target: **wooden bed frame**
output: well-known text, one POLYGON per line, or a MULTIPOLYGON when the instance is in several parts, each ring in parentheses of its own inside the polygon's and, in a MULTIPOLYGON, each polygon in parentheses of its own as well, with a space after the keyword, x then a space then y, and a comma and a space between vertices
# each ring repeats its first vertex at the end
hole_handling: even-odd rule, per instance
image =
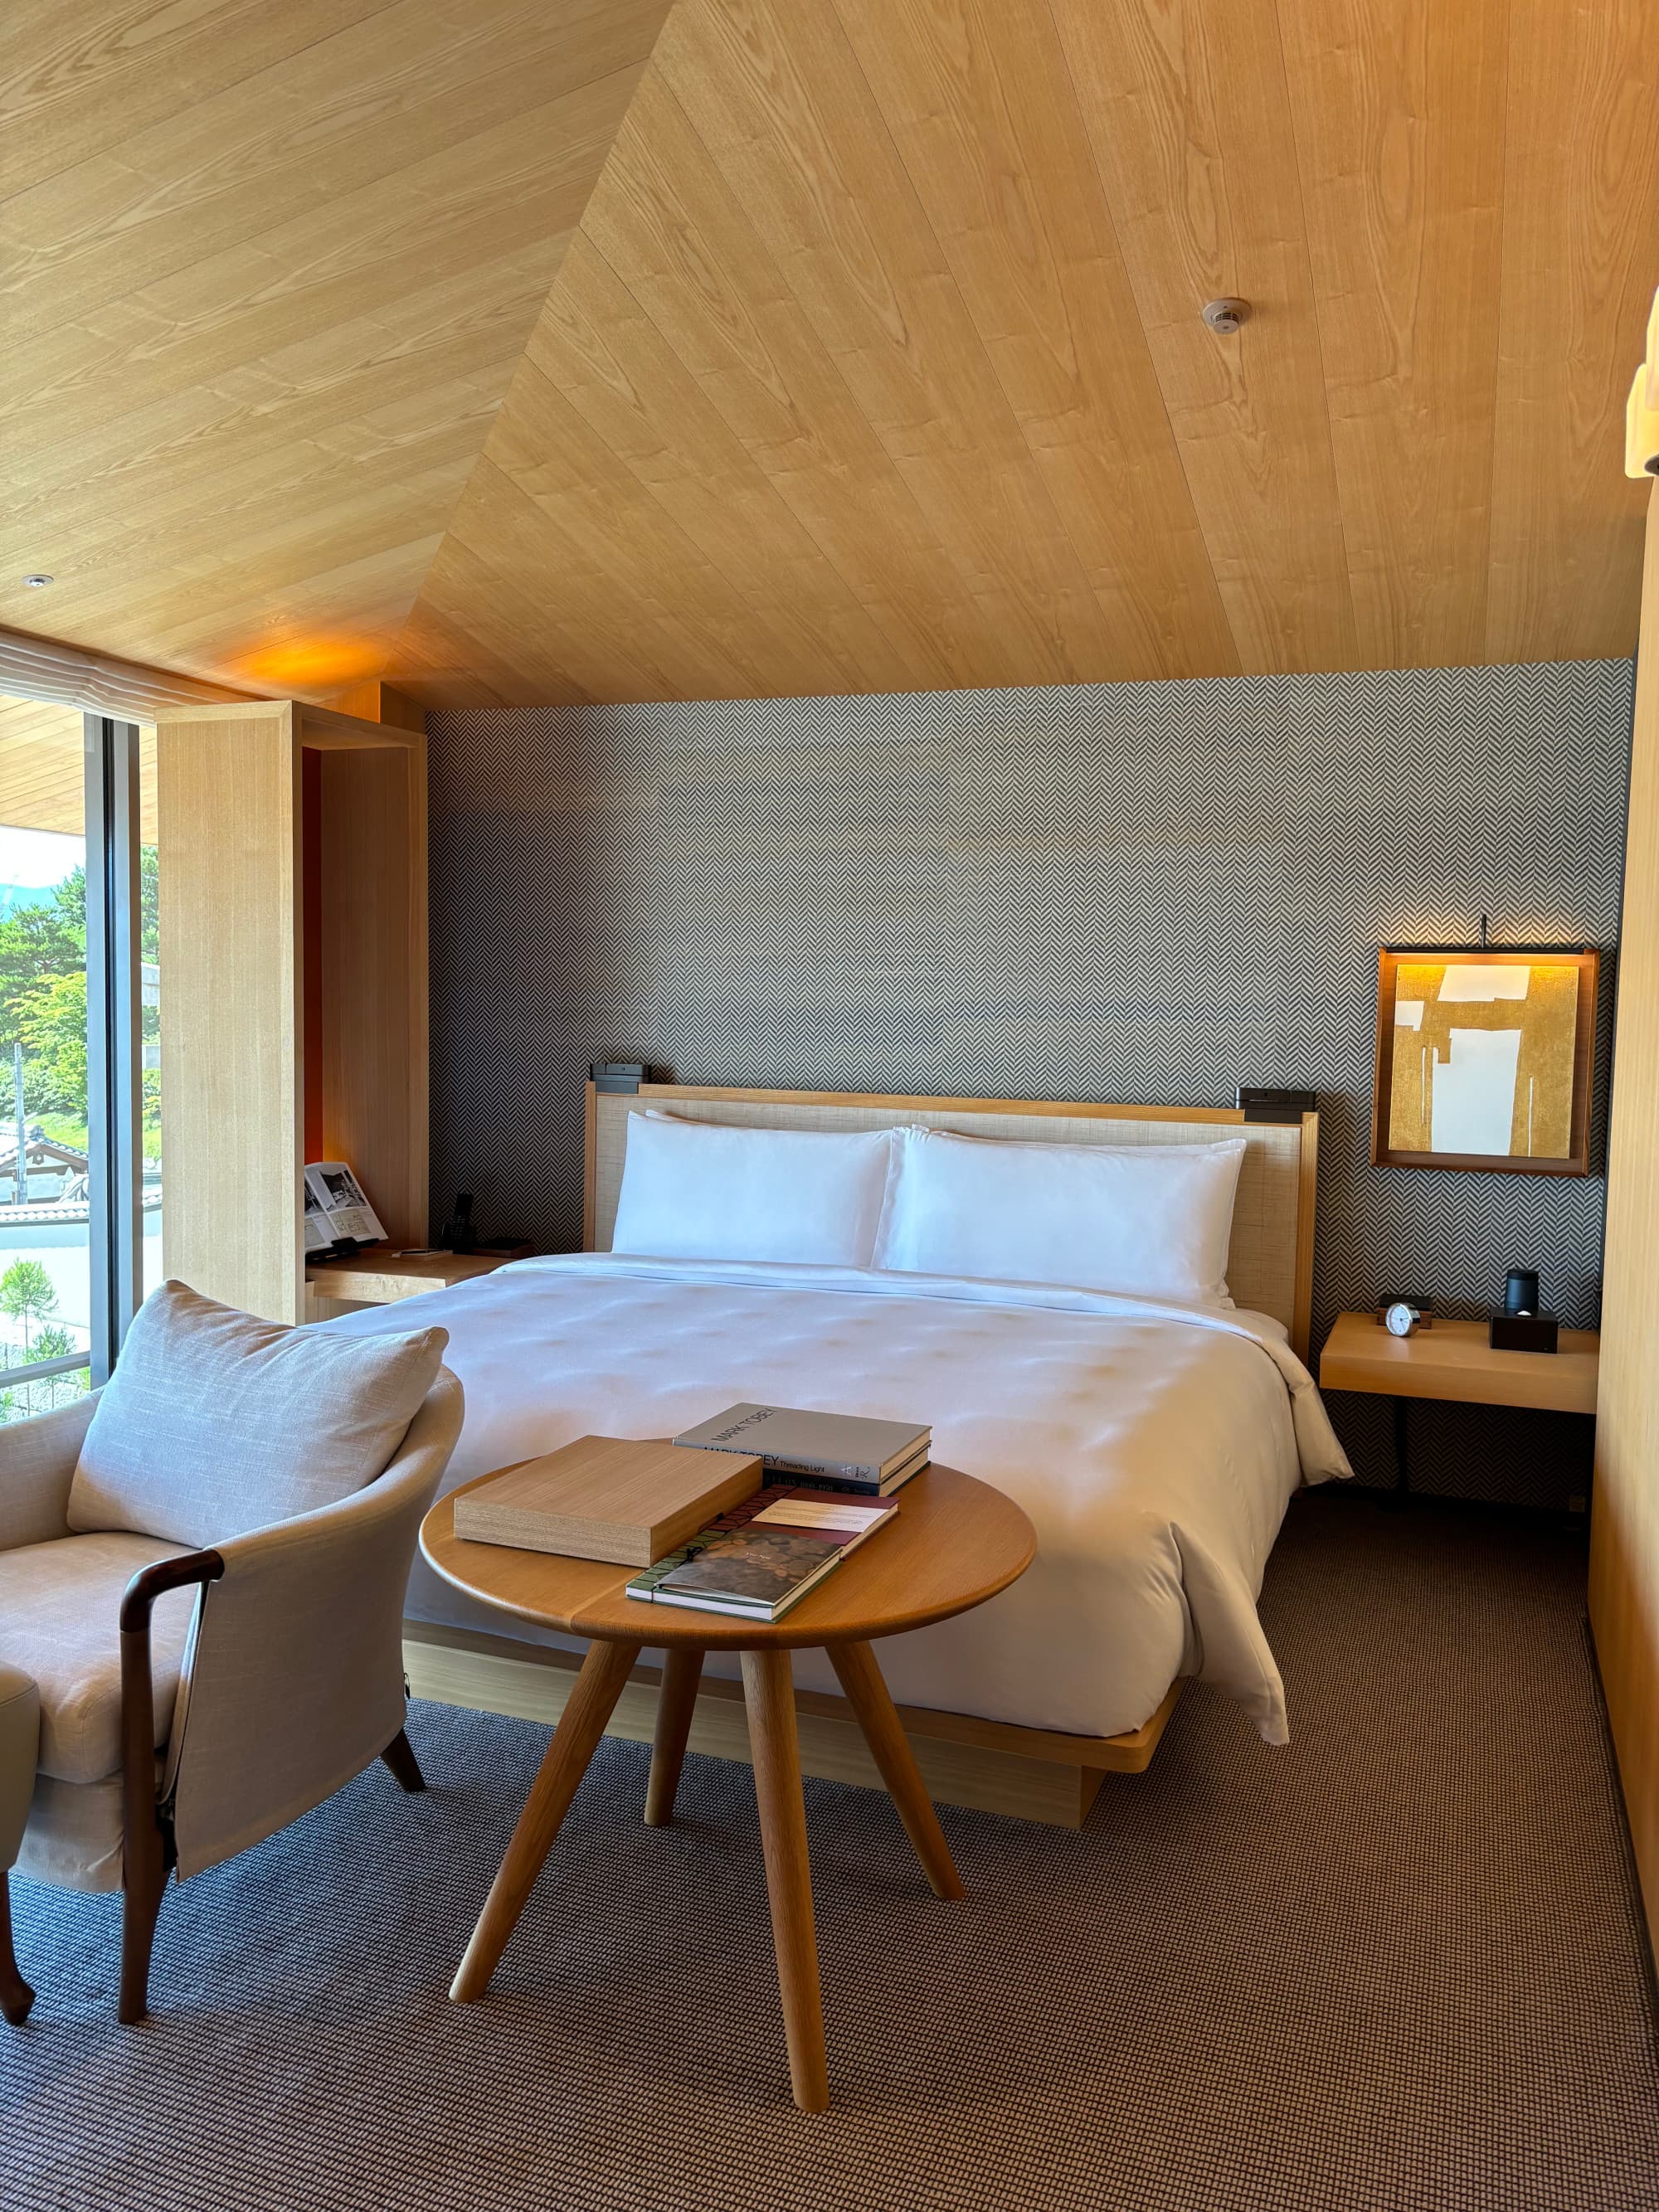
MULTIPOLYGON (((607 1250, 619 1191, 629 1113, 657 1107, 686 1117, 732 1124, 854 1131, 908 1125, 1054 1142, 1161 1145, 1215 1142, 1221 1129, 1237 1129, 1246 1139, 1229 1257, 1229 1285, 1237 1303, 1281 1320, 1299 1357, 1307 1357, 1310 1315, 1318 1115, 1287 1123, 1247 1122, 1241 1110, 745 1090, 649 1083, 629 1093, 586 1090, 584 1249, 607 1250)), ((929 1790, 941 1802, 1079 1828, 1106 1773, 1139 1773, 1149 1765, 1183 1686, 1177 1679, 1156 1711, 1139 1729, 1104 1739, 996 1723, 939 1710, 899 1708, 929 1790)), ((578 1656, 504 1636, 407 1622, 404 1654, 413 1695, 555 1724, 575 1680, 578 1656)), ((826 1778, 881 1786, 850 1710, 838 1695, 797 1691, 802 1769, 826 1778)), ((705 1675, 689 1741, 693 1751, 747 1760, 749 1751, 740 1684, 705 1675)), ((649 1741, 654 1724, 659 1670, 638 1668, 615 1711, 610 1733, 649 1741)))

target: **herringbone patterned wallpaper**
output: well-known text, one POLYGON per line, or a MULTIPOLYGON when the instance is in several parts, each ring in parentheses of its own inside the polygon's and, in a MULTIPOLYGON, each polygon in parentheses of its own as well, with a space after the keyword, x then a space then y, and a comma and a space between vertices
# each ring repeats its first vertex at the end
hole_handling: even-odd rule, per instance
MULTIPOLYGON (((1120 684, 902 697, 619 706, 441 714, 432 720, 434 1210, 471 1187, 488 1228, 518 1228, 550 1249, 580 1243, 582 1077, 594 1057, 644 1057, 687 1079, 739 1085, 1228 1104, 1239 1080, 1316 1086, 1323 1113, 1316 1328, 1389 1287, 1418 1288, 1477 1310, 1499 1291, 1509 1264, 1537 1264, 1564 1318, 1595 1319, 1604 1194, 1602 1182, 1371 1169, 1368 1158, 1376 949, 1383 941, 1466 940, 1488 913, 1494 940, 1616 941, 1632 677, 1623 661, 1120 684)), ((1422 1407, 1419 1480, 1495 1494, 1559 1495, 1568 1478, 1532 1468, 1542 1425, 1479 1422, 1422 1407)), ((1382 1469, 1389 1432, 1373 1402, 1337 1408, 1369 1472, 1382 1469)), ((1598 1162, 1607 1086, 1610 961, 1597 1091, 1598 1162)))

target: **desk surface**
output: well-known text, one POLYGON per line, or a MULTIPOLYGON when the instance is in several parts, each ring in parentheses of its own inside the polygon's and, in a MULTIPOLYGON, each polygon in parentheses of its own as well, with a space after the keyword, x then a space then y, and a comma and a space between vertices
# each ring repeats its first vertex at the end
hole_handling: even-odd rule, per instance
POLYGON ((1556 1354, 1492 1350, 1486 1322, 1437 1320, 1431 1328, 1403 1339, 1393 1337, 1370 1313, 1345 1313, 1339 1317, 1322 1354, 1318 1377, 1322 1389, 1592 1414, 1595 1413, 1600 1335, 1595 1331, 1561 1329, 1556 1354))

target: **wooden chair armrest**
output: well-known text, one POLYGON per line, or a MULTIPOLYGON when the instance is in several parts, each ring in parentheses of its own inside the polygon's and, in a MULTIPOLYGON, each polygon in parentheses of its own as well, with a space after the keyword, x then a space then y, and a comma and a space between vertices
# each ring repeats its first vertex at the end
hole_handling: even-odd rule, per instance
POLYGON ((129 1869, 163 1847, 156 1820, 155 1714, 151 1655, 151 1615, 155 1601, 170 1590, 217 1580, 225 1572, 225 1562, 218 1550, 206 1549, 151 1563, 133 1577, 123 1595, 118 1618, 120 1635, 124 1823, 124 1840, 129 1869))

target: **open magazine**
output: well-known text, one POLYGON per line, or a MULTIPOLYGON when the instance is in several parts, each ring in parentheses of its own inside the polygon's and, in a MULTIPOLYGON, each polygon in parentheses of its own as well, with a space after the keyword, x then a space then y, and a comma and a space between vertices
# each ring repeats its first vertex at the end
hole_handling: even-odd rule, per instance
POLYGON ((362 1244, 385 1239, 385 1231, 350 1167, 343 1162, 309 1164, 304 1169, 304 1244, 307 1254, 327 1250, 341 1241, 362 1244))

